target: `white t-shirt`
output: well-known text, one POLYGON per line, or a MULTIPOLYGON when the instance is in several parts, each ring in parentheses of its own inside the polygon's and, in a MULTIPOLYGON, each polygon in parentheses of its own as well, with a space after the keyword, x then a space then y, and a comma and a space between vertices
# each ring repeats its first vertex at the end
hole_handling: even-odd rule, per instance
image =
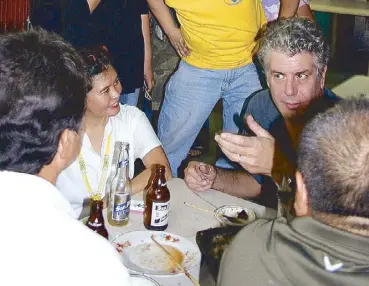
POLYGON ((122 263, 118 253, 108 241, 85 226, 73 217, 74 213, 70 205, 54 185, 39 177, 26 174, 5 171, 0 173, 0 194, 2 198, 11 198, 8 200, 4 200, 0 208, 1 225, 0 246, 0 285, 23 285, 52 286, 111 285, 132 286, 127 270, 122 263))
MULTIPOLYGON (((128 142, 130 146, 129 152, 130 158, 130 177, 133 178, 134 174, 134 161, 138 158, 143 159, 145 155, 153 149, 161 144, 145 114, 137 108, 133 106, 121 105, 119 114, 110 118, 106 126, 101 151, 101 155, 95 152, 87 134, 84 135, 81 152, 86 165, 88 179, 92 190, 97 191, 98 186, 101 174, 106 145, 108 140, 109 134, 112 134, 111 141, 109 167, 107 174, 107 178, 110 175, 111 163, 114 150, 114 146, 116 141, 128 142)), ((59 175, 56 184, 57 187, 71 204, 76 213, 77 217, 81 214, 83 203, 90 195, 85 185, 79 165, 78 160, 76 160, 66 169, 59 175)), ((104 196, 105 185, 102 189, 102 195, 104 196)))

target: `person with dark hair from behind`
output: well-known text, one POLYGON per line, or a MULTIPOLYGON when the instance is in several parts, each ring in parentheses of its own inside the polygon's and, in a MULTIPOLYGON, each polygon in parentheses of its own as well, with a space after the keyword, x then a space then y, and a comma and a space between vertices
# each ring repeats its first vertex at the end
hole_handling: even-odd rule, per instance
POLYGON ((313 119, 303 130, 299 144, 296 176, 297 188, 294 208, 297 216, 289 225, 283 219, 271 220, 259 219, 242 229, 226 251, 222 259, 217 285, 244 285, 244 280, 249 285, 369 285, 369 279, 369 153, 369 100, 358 99, 339 102, 332 108, 313 119))
POLYGON ((58 36, 42 30, 0 36, 0 191, 3 201, 0 211, 2 222, 2 234, 0 240, 0 264, 2 268, 0 279, 0 285, 105 285, 131 285, 127 270, 120 261, 119 255, 109 242, 92 231, 75 219, 71 206, 54 185, 58 174, 76 158, 80 149, 82 132, 82 121, 85 111, 86 91, 87 81, 82 60, 78 53, 58 36), (98 266, 99 272, 93 272, 98 266))

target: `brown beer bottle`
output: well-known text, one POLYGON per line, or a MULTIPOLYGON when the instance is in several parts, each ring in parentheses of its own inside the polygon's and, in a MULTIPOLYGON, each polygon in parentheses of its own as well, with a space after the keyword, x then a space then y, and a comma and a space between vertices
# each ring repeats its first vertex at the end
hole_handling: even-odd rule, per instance
POLYGON ((108 233, 106 228, 105 227, 104 220, 102 212, 103 208, 103 201, 101 200, 91 200, 90 212, 90 216, 86 224, 86 226, 99 234, 107 239, 108 239, 108 233))
POLYGON ((168 226, 169 211, 170 199, 170 194, 169 190, 166 185, 165 172, 165 167, 161 165, 157 165, 155 170, 155 174, 150 186, 147 191, 144 199, 145 203, 144 210, 144 224, 147 230, 151 230, 164 231, 168 226))

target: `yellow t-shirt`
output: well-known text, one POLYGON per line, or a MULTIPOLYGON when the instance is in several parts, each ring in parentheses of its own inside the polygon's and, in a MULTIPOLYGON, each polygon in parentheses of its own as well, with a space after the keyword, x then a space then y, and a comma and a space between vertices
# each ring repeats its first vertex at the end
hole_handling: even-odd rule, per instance
POLYGON ((188 63, 199 68, 212 69, 227 69, 240 67, 249 63, 252 61, 252 50, 254 46, 254 39, 259 29, 266 21, 263 9, 260 0, 165 0, 166 4, 176 10, 177 16, 181 26, 185 41, 191 51, 191 55, 183 59, 188 63))

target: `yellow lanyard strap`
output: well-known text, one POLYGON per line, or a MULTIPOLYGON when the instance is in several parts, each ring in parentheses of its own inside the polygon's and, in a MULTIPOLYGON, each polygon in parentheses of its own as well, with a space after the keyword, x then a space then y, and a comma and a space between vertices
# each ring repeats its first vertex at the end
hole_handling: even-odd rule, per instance
POLYGON ((89 193, 92 200, 101 200, 102 196, 102 190, 106 180, 108 168, 109 166, 109 158, 110 148, 112 133, 110 133, 105 150, 100 180, 99 182, 97 191, 95 193, 92 189, 89 182, 88 177, 86 165, 82 155, 82 150, 78 156, 78 160, 81 173, 86 187, 89 193))

